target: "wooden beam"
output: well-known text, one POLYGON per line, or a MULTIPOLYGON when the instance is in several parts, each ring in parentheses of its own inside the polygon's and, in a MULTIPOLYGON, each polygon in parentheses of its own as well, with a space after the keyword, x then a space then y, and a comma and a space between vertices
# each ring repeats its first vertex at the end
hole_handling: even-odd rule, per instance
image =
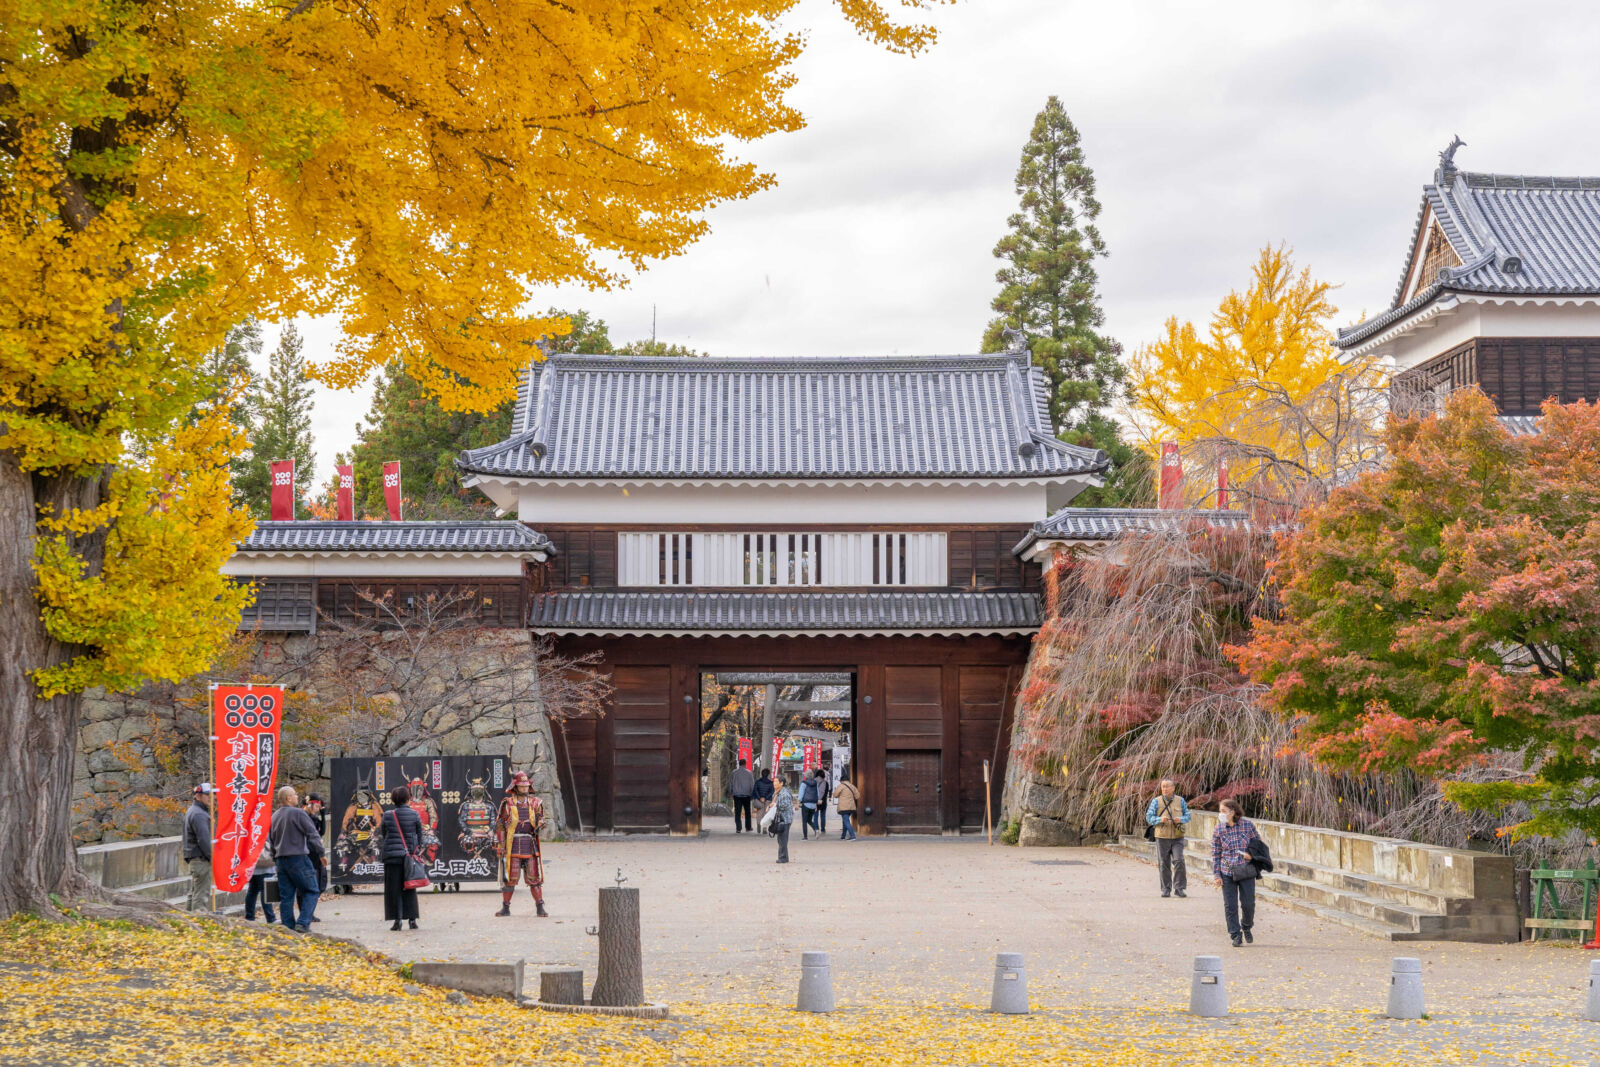
POLYGON ((813 673, 755 672, 719 672, 714 676, 720 685, 780 685, 839 686, 850 685, 850 674, 825 672, 813 673))

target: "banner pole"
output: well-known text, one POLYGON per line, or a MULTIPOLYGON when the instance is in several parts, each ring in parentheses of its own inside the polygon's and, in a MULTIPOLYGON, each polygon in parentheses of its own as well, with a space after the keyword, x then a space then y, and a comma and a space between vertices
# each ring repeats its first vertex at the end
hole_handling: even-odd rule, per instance
POLYGON ((216 801, 217 796, 215 778, 215 743, 217 739, 215 717, 215 686, 213 682, 210 705, 207 710, 207 723, 208 783, 212 790, 207 799, 207 804, 210 811, 211 857, 213 864, 211 868, 210 893, 211 910, 214 915, 217 910, 216 887, 215 882, 216 872, 214 864, 217 840, 216 833, 218 816, 216 801))

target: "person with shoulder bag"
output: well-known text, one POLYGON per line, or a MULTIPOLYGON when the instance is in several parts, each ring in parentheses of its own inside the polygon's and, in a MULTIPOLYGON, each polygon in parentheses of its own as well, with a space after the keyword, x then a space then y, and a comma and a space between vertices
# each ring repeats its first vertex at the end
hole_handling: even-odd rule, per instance
POLYGON ((418 854, 422 846, 422 827, 420 815, 410 806, 411 793, 407 786, 399 786, 391 794, 392 808, 384 813, 381 857, 384 865, 384 919, 391 921, 391 931, 400 931, 402 919, 408 921, 410 930, 418 929, 418 904, 416 887, 408 888, 408 882, 416 880, 408 876, 409 861, 420 862, 418 854))
POLYGON ((1239 803, 1230 797, 1219 804, 1221 818, 1212 836, 1212 867, 1215 878, 1222 890, 1226 923, 1233 947, 1241 947, 1242 943, 1253 943, 1252 931, 1255 909, 1255 883, 1261 872, 1251 860, 1252 844, 1261 841, 1252 823, 1243 817, 1239 803))
POLYGON ((848 770, 843 770, 841 774, 839 784, 835 792, 837 810, 840 816, 842 827, 840 834, 840 840, 857 840, 857 835, 854 826, 854 819, 859 800, 859 789, 851 782, 848 770))
POLYGON ((788 848, 789 834, 794 818, 796 806, 794 796, 790 791, 788 782, 778 784, 774 799, 771 831, 778 840, 778 854, 777 863, 789 863, 788 848))

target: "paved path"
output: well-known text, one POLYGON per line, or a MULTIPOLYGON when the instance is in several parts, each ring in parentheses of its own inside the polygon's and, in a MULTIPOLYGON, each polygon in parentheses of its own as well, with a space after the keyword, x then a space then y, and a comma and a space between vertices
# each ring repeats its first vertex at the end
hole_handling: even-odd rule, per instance
POLYGON ((1182 1008, 1195 954, 1222 955, 1235 1010, 1383 1010, 1391 957, 1410 954, 1422 958, 1429 1009, 1437 1018, 1465 1014, 1581 1019, 1590 953, 1555 945, 1392 944, 1265 903, 1258 910, 1255 946, 1232 949, 1223 928, 1220 892, 1192 867, 1189 899, 1160 899, 1153 866, 1096 849, 1023 849, 985 845, 980 838, 793 839, 790 865, 778 866, 770 838, 733 835, 725 818, 703 838, 627 837, 546 845, 548 919, 535 919, 526 890, 519 891, 511 918, 495 918, 498 894, 484 890, 423 896, 421 931, 391 933, 381 921, 381 894, 369 891, 323 902, 318 932, 351 937, 402 959, 481 958, 582 966, 591 981, 597 955, 585 928, 596 922, 596 890, 621 871, 642 893, 647 993, 674 1002, 790 1002, 803 948, 830 951, 842 1004, 986 1004, 995 951, 1026 952, 1033 1000, 1043 1007, 1061 1009, 1182 1008))

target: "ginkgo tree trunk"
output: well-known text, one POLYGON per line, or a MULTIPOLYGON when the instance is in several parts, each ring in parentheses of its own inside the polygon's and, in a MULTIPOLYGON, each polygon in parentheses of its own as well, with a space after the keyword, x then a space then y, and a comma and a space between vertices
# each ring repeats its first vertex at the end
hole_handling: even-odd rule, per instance
MULTIPOLYGON (((24 908, 55 915, 57 896, 95 896, 77 872, 70 837, 70 793, 81 693, 94 685, 120 690, 203 670, 234 627, 245 595, 217 573, 249 521, 230 506, 226 464, 244 447, 223 406, 197 411, 209 387, 200 367, 232 323, 331 315, 345 338, 315 369, 327 385, 353 387, 382 365, 399 362, 450 410, 489 409, 509 396, 541 337, 567 329, 560 317, 524 314, 534 286, 567 283, 612 286, 652 258, 678 253, 705 232, 708 207, 765 189, 773 180, 729 147, 802 124, 784 98, 803 39, 784 19, 798 0, 573 0, 564 4, 476 3, 471 0, 145 0, 0 0, 0 597, 0 856, 0 919, 24 908)), ((895 50, 917 52, 933 40, 929 27, 894 25, 875 0, 835 0, 860 32, 895 50)))

